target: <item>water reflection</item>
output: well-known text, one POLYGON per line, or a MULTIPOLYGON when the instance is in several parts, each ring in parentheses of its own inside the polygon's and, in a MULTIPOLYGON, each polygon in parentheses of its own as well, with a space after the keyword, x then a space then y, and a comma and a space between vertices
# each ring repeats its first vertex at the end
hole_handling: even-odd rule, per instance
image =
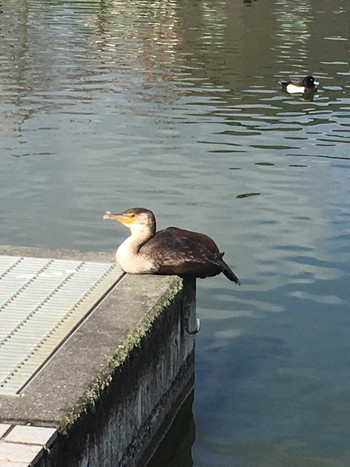
MULTIPOLYGON (((301 69, 303 74, 305 67, 308 72, 309 62, 309 57, 308 44, 310 37, 310 24, 313 18, 311 12, 311 0, 296 0, 291 4, 286 0, 278 0, 275 5, 275 12, 278 28, 276 32, 276 37, 278 41, 276 49, 278 56, 278 61, 283 65, 292 67, 286 70, 287 75, 301 69)), ((313 74, 312 70, 309 70, 309 74, 313 74)))
POLYGON ((125 233, 107 228, 100 219, 107 207, 121 210, 132 205, 143 205, 155 211, 161 228, 171 224, 204 232, 216 238, 227 260, 243 280, 241 290, 233 290, 219 278, 198 282, 198 312, 203 325, 197 341, 197 377, 193 410, 197 436, 190 455, 189 446, 194 436, 193 420, 187 415, 183 465, 213 466, 252 465, 348 465, 349 347, 349 205, 349 146, 350 140, 348 2, 267 0, 248 3, 241 1, 151 1, 51 2, 10 0, 1 4, 1 10, 0 133, 2 183, 0 209, 3 243, 113 251, 125 233), (278 80, 302 77, 312 72, 322 84, 312 101, 280 92, 278 80))
POLYGON ((180 467, 191 467, 193 464, 192 453, 191 455, 192 446, 195 440, 195 426, 193 417, 192 408, 194 397, 194 392, 192 391, 182 405, 175 418, 169 431, 161 442, 157 451, 148 463, 148 467, 180 467))

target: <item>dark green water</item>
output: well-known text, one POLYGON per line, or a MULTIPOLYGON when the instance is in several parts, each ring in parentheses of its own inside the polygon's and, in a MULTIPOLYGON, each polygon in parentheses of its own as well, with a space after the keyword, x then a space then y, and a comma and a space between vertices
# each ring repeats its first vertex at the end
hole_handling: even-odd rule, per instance
POLYGON ((1 243, 112 251, 128 233, 120 227, 101 222, 104 210, 118 211, 138 205, 154 209, 160 228, 173 224, 213 235, 243 283, 239 289, 222 277, 198 281, 198 313, 203 325, 197 339, 196 385, 192 409, 183 420, 183 439, 170 438, 172 458, 167 465, 183 467, 280 466, 350 466, 350 290, 349 285, 350 233, 350 54, 350 3, 346 0, 261 0, 79 1, 5 1, 0 2, 0 195, 1 243), (312 101, 280 92, 277 80, 302 77, 311 72, 321 84, 312 101))

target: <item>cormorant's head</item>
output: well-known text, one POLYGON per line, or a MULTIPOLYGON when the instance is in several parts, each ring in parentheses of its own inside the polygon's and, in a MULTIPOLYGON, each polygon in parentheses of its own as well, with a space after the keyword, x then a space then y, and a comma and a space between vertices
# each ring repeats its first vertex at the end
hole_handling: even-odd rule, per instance
POLYGON ((120 214, 113 214, 109 212, 106 212, 103 218, 105 220, 116 220, 118 221, 130 229, 132 233, 138 234, 146 231, 154 233, 156 229, 156 221, 153 212, 147 209, 143 208, 132 208, 127 210, 120 214))

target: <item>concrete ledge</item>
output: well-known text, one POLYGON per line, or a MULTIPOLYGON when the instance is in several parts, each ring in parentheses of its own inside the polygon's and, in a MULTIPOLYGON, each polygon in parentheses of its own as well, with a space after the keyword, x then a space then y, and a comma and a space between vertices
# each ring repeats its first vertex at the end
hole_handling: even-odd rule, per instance
MULTIPOLYGON (((43 451, 35 466, 114 466, 136 466, 140 461, 144 463, 184 399, 193 386, 194 372, 194 337, 185 332, 189 322, 194 320, 195 280, 183 286, 182 280, 175 276, 137 276, 125 275, 74 333, 53 356, 19 396, 0 395, 0 422, 4 424, 28 425, 55 428, 58 434, 47 451, 43 451)), ((102 253, 94 253, 2 247, 0 254, 104 261, 112 256, 102 253)))
POLYGON ((5 245, 0 245, 0 255, 2 255, 32 257, 49 258, 73 260, 95 261, 108 262, 115 262, 115 252, 111 253, 90 251, 73 250, 59 249, 50 249, 33 247, 29 247, 5 245))

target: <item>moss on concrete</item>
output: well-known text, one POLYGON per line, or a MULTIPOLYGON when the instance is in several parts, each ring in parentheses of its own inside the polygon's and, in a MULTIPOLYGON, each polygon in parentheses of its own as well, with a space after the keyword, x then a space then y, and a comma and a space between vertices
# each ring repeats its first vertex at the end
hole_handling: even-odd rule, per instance
POLYGON ((138 322, 136 326, 126 337, 123 343, 118 345, 116 349, 116 353, 99 375, 95 378, 90 386, 81 397, 74 406, 70 408, 66 414, 61 420, 58 429, 61 434, 65 435, 82 415, 92 410, 100 398, 102 392, 108 387, 115 376, 116 372, 125 364, 135 350, 140 348, 143 340, 152 332, 154 332, 162 317, 174 307, 178 309, 179 303, 182 299, 182 278, 174 277, 167 291, 160 297, 158 301, 150 310, 146 311, 144 317, 138 322))

